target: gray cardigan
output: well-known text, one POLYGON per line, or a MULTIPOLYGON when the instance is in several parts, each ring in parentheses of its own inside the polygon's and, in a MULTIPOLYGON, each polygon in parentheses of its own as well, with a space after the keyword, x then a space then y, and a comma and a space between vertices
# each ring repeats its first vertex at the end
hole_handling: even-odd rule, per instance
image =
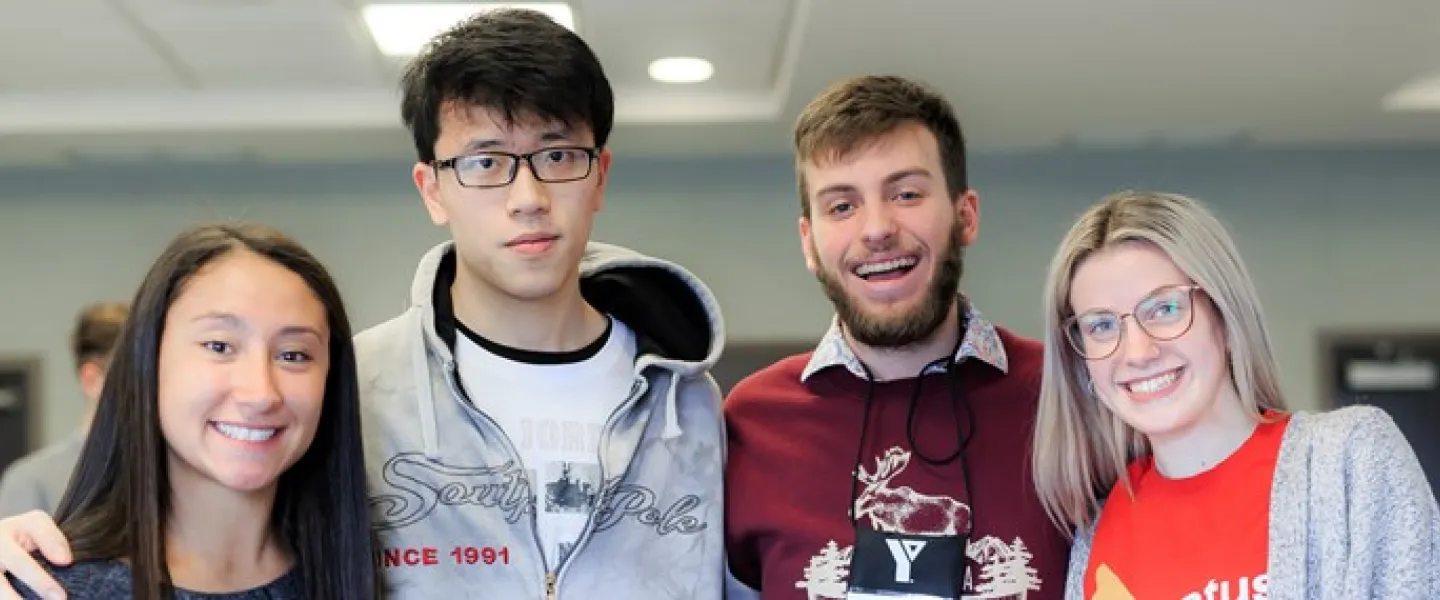
MULTIPOLYGON (((1371 406, 1351 406, 1319 414, 1295 413, 1284 435, 1274 476, 1269 527, 1268 587, 1270 600, 1440 600, 1440 507, 1415 454, 1388 414, 1371 406)), ((1083 600, 1085 575, 1094 529, 1093 524, 1078 533, 1072 551, 1065 599, 1083 600)))

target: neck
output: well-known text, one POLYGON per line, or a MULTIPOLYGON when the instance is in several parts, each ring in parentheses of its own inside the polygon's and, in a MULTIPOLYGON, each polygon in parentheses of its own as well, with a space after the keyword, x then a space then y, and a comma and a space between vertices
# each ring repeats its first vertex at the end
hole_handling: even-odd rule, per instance
POLYGON ((521 300, 499 292, 473 278, 463 268, 458 268, 451 294, 455 317, 478 335, 499 344, 518 349, 539 352, 565 352, 577 350, 595 341, 606 329, 606 317, 585 302, 580 292, 578 280, 574 280, 552 296, 534 300, 521 300))
POLYGON ((83 435, 87 435, 93 421, 97 408, 97 404, 95 400, 91 400, 86 403, 85 408, 80 421, 80 430, 83 435))
POLYGON ((1218 398, 1214 400, 1208 414, 1187 429, 1164 436, 1151 436, 1149 440, 1157 469, 1165 478, 1176 479, 1192 477, 1210 470, 1235 453, 1252 436, 1258 421, 1243 408, 1233 386, 1226 386, 1218 398))
MULTIPOLYGON (((238 492, 197 474, 187 467, 177 468, 172 467, 170 508, 165 523, 166 562, 172 582, 178 588, 203 592, 234 592, 263 586, 282 576, 290 567, 290 557, 271 527, 271 514, 275 499, 275 485, 258 492, 238 492)), ((179 461, 172 454, 171 465, 179 461)))
POLYGON ((876 381, 885 381, 915 377, 927 365, 954 352, 960 339, 958 303, 952 303, 946 318, 930 337, 922 341, 901 348, 882 348, 865 345, 855 340, 848 331, 842 330, 845 340, 856 355, 866 366, 876 381))

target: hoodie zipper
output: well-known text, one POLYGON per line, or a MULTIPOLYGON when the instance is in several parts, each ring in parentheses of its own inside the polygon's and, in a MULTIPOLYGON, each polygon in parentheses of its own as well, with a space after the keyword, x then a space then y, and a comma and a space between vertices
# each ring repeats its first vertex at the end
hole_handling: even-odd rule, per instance
MULTIPOLYGON (((445 379, 451 394, 461 399, 468 409, 479 415, 496 431, 503 442, 509 457, 514 459, 523 473, 528 471, 521 456, 515 448, 512 441, 496 421, 483 411, 477 408, 461 393, 458 381, 459 375, 457 365, 453 360, 446 363, 447 375, 445 379)), ((544 547, 539 538, 536 512, 538 508, 538 496, 533 482, 531 482, 531 491, 530 524, 531 540, 540 558, 540 571, 547 583, 547 599, 554 600, 556 575, 546 565, 544 547)))
MULTIPOLYGON (((605 485, 606 479, 604 452, 613 429, 616 416, 629 409, 648 389, 648 381, 642 376, 637 376, 627 400, 615 408, 607 419, 602 430, 600 444, 597 450, 597 461, 599 465, 601 486, 605 485)), ((548 600, 555 600, 558 596, 558 585, 575 557, 583 550, 592 536, 593 532, 595 513, 599 506, 595 506, 590 510, 580 537, 571 551, 558 567, 557 572, 550 575, 548 600)), ((626 472, 634 459, 633 453, 624 467, 626 472)), ((614 490, 606 490, 606 497, 614 490)), ((602 496, 599 500, 606 499, 602 496)))

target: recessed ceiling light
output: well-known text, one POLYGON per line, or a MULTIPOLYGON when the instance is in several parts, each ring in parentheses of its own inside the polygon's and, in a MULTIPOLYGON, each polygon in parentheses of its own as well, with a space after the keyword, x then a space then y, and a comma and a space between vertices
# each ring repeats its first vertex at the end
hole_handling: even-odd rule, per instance
POLYGON ((649 64, 648 74, 656 81, 667 83, 696 83, 708 80, 713 74, 714 70, 710 62, 700 58, 688 57, 668 57, 655 60, 649 64))
POLYGON ((544 13, 561 25, 571 30, 575 30, 573 10, 566 2, 486 2, 480 3, 374 4, 367 5, 362 8, 362 17, 381 52, 389 56, 413 56, 434 37, 463 20, 479 13, 504 8, 520 8, 536 10, 544 13))
POLYGON ((1382 102, 1382 106, 1388 111, 1429 111, 1440 110, 1440 74, 1414 80, 1387 95, 1382 102))

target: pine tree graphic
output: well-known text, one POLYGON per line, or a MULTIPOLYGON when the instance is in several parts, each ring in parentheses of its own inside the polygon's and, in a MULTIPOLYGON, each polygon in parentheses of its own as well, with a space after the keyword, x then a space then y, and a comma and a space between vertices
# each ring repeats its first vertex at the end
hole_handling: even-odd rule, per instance
POLYGON ((852 548, 839 549, 837 544, 832 540, 815 556, 811 558, 809 565, 804 570, 802 580, 795 583, 795 588, 806 590, 809 600, 830 599, 837 600, 845 598, 847 585, 852 548))
POLYGON ((1037 591, 1041 588, 1037 570, 1030 565, 1033 556, 1020 538, 1017 537, 1011 546, 997 540, 996 547, 1005 549, 995 553, 983 566, 980 577, 984 582, 975 589, 976 594, 984 598, 1017 598, 1024 600, 1030 591, 1037 591))
POLYGON ((984 599, 1023 599, 1033 591, 1040 591, 1040 574, 1030 564, 1031 557, 1030 548, 1025 548, 1025 542, 1015 537, 1015 544, 1007 544, 994 538, 988 538, 991 543, 982 554, 971 558, 981 558, 982 563, 980 580, 985 582, 975 587, 975 596, 984 599))

